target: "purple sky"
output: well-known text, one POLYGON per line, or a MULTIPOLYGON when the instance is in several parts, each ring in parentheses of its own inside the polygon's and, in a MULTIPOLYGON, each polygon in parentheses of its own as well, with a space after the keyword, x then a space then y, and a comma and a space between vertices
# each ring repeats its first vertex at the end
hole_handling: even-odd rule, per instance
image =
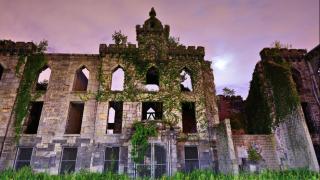
POLYGON ((153 5, 157 13, 157 17, 165 24, 170 25, 172 36, 180 37, 180 42, 186 45, 204 46, 206 50, 206 59, 213 62, 215 81, 218 92, 225 86, 235 89, 237 93, 247 97, 248 88, 255 63, 260 59, 259 52, 264 47, 270 46, 273 41, 278 40, 282 42, 292 44, 294 48, 301 48, 310 50, 319 43, 319 0, 243 0, 235 1, 227 0, 189 1, 183 0, 179 1, 165 0, 128 1, 116 0, 112 1, 100 0, 91 1, 87 0, 56 0, 52 1, 36 0, 0 0, 0 39, 10 39, 16 41, 33 41, 37 42, 46 38, 49 42, 50 52, 84 53, 98 53, 99 43, 112 43, 111 35, 116 30, 120 30, 127 35, 129 42, 135 43, 135 24, 142 24, 148 17, 148 13, 153 5))

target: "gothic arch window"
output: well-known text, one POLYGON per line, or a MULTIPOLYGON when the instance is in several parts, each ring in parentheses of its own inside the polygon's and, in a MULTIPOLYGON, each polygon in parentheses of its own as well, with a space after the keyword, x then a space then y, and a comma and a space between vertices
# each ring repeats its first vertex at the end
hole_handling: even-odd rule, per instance
POLYGON ((292 77, 294 81, 298 92, 301 92, 303 88, 303 85, 301 75, 299 71, 293 68, 291 70, 292 74, 292 77))
POLYGON ((1 81, 2 77, 4 71, 4 67, 0 64, 0 79, 1 81))
POLYGON ((149 91, 159 91, 159 73, 157 69, 158 68, 152 67, 147 71, 146 78, 146 89, 149 91))
POLYGON ((36 90, 41 90, 39 91, 43 90, 43 91, 47 90, 48 85, 51 73, 51 71, 50 67, 46 66, 45 66, 39 74, 36 86, 36 90))
POLYGON ((114 91, 123 91, 124 89, 125 74, 123 68, 120 66, 116 67, 112 74, 111 86, 111 90, 114 91))
POLYGON ((86 91, 87 89, 89 77, 90 72, 89 71, 85 66, 83 66, 77 70, 75 76, 73 87, 73 91, 86 91))
POLYGON ((192 79, 190 71, 187 69, 185 68, 181 71, 180 76, 181 80, 180 81, 180 87, 181 91, 189 91, 189 92, 193 91, 192 83, 192 79))

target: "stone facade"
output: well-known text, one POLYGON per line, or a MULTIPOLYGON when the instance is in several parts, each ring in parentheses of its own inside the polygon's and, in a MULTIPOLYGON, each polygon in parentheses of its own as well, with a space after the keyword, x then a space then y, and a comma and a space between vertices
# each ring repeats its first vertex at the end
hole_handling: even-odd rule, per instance
MULTIPOLYGON (((162 26, 161 22, 156 18, 155 11, 151 10, 149 19, 141 26, 137 26, 137 35, 138 45, 110 45, 100 44, 99 54, 45 54, 47 65, 52 71, 46 92, 33 101, 43 103, 37 134, 21 134, 19 142, 15 141, 14 123, 15 119, 14 107, 21 77, 14 72, 20 54, 32 54, 35 50, 33 43, 15 43, 10 41, 0 44, 0 63, 5 68, 0 84, 0 102, 1 117, 0 130, 1 146, 0 169, 16 167, 19 149, 26 147, 33 148, 30 163, 31 167, 38 172, 60 173, 62 164, 64 158, 63 151, 68 148, 77 148, 76 162, 73 170, 88 169, 92 171, 101 172, 105 170, 106 147, 119 147, 119 172, 137 176, 136 166, 131 157, 132 146, 130 142, 131 135, 135 132, 132 128, 134 121, 142 121, 143 102, 163 102, 162 117, 170 120, 169 114, 174 115, 175 125, 170 128, 158 122, 158 136, 149 139, 151 151, 151 159, 158 158, 154 152, 164 148, 164 174, 170 175, 178 170, 183 171, 196 161, 196 168, 207 168, 217 171, 229 172, 234 170, 224 162, 218 162, 223 150, 217 147, 216 142, 220 142, 215 134, 219 133, 222 138, 227 131, 219 131, 218 109, 216 104, 213 74, 210 68, 210 62, 204 60, 204 47, 185 46, 172 47, 168 44, 169 26, 162 26), (156 67, 161 65, 160 73, 159 92, 150 92, 145 89, 145 79, 136 74, 138 66, 130 58, 138 56, 144 65, 142 66, 156 67), (121 134, 107 134, 110 101, 122 101, 121 134), (80 134, 66 134, 66 128, 70 114, 71 102, 84 104, 80 134), (194 103, 197 132, 183 133, 183 117, 180 103, 188 101, 194 103), (180 74, 176 73, 173 81, 164 81, 169 69, 179 72, 186 67, 196 79, 192 79, 193 92, 180 92, 180 74), (77 72, 82 68, 86 68, 90 72, 86 91, 73 91, 77 72), (125 73, 124 91, 111 91, 112 77, 114 70, 119 67, 123 68, 125 73), (186 147, 197 147, 195 158, 187 161, 186 147), (172 108, 163 100, 164 96, 175 98, 176 106, 172 108), (103 92, 103 97, 99 100, 97 92, 103 92), (134 96, 130 96, 131 90, 133 84, 134 96)), ((153 159, 151 164, 147 164, 151 176, 157 176, 155 169, 157 164, 153 159)), ((234 152, 222 156, 234 156, 234 152)), ((36 89, 31 92, 36 95, 36 89)), ((24 70, 22 65, 20 72, 24 70)), ((233 148, 229 145, 225 148, 233 148)))

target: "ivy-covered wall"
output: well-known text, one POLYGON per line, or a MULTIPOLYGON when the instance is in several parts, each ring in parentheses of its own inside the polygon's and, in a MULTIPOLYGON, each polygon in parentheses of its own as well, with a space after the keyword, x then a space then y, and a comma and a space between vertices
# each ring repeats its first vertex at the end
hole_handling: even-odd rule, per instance
POLYGON ((299 98, 294 81, 293 82, 291 71, 291 66, 289 62, 288 63, 279 49, 274 48, 269 50, 270 51, 263 52, 262 61, 258 63, 254 71, 246 104, 247 122, 247 131, 252 134, 270 134, 273 128, 288 115, 292 113, 297 108, 300 103, 299 98))

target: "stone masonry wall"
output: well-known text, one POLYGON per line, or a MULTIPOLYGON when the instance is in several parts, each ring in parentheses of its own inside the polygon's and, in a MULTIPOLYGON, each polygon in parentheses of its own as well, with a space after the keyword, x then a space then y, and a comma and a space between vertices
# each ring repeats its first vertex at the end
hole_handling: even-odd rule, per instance
POLYGON ((265 167, 262 168, 277 170, 280 168, 278 159, 277 158, 275 143, 274 135, 234 135, 232 136, 235 149, 235 153, 238 161, 239 166, 241 163, 241 158, 249 158, 247 157, 241 157, 245 154, 241 154, 243 149, 244 150, 248 150, 249 147, 254 144, 258 146, 261 151, 262 161, 264 162, 262 162, 265 167))

